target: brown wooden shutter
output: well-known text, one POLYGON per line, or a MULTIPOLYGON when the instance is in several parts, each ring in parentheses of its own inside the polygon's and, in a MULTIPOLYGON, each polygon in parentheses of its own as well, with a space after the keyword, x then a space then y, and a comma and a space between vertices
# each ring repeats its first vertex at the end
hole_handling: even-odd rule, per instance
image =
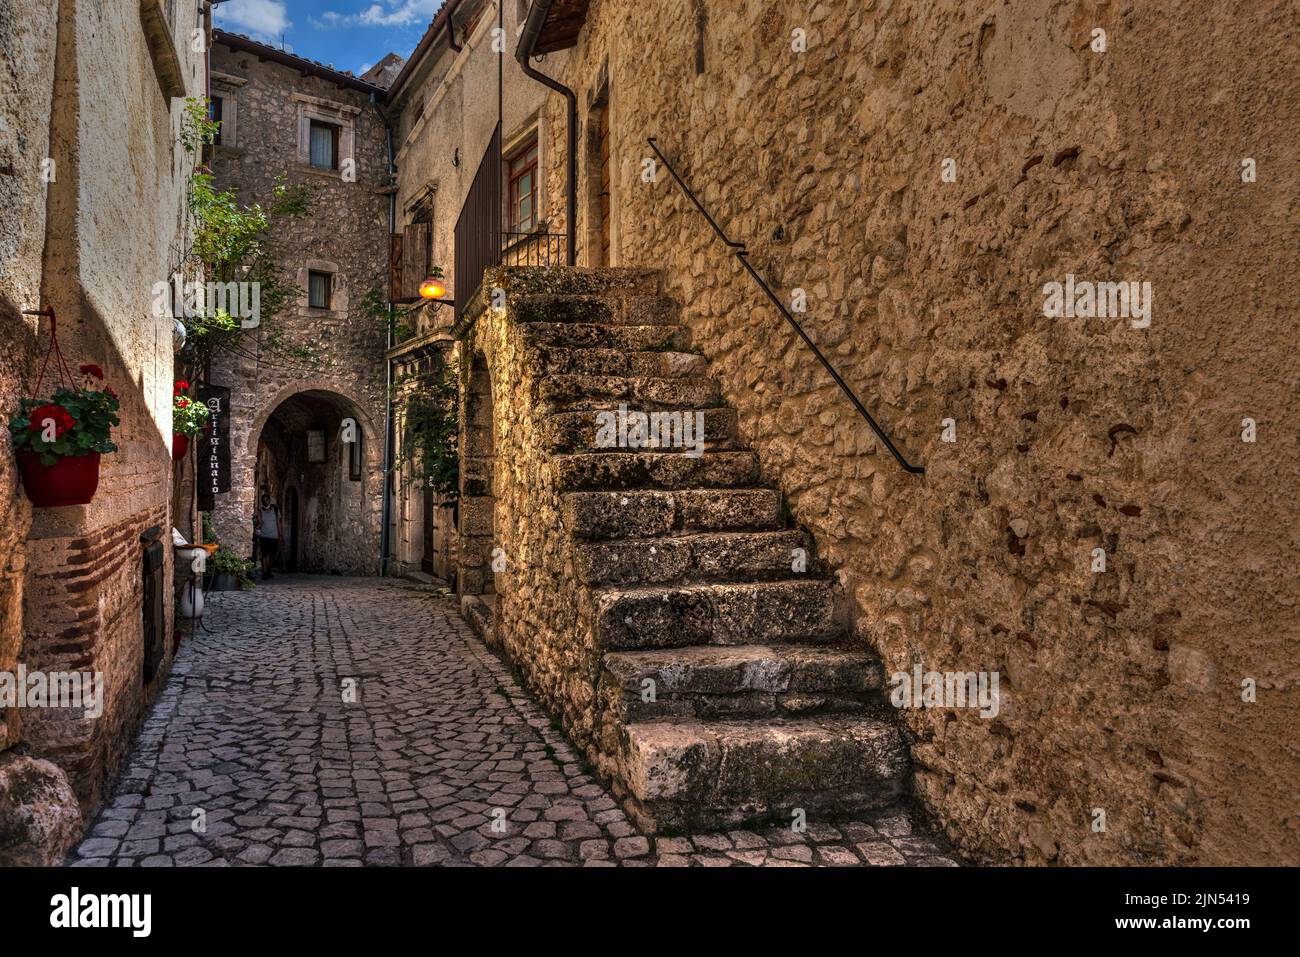
POLYGON ((390 237, 389 290, 389 302, 395 302, 404 298, 403 279, 403 234, 394 232, 390 237))
POLYGON ((402 244, 402 261, 404 297, 414 299, 419 297, 419 288, 426 276, 429 263, 429 254, 431 225, 427 223, 416 223, 406 228, 402 244))

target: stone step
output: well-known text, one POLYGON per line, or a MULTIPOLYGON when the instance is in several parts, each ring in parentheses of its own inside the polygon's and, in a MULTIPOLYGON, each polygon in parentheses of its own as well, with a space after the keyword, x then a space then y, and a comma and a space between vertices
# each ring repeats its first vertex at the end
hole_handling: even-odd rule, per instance
POLYGON ((812 545, 808 536, 800 529, 747 532, 717 532, 578 543, 574 547, 574 569, 580 582, 592 587, 644 584, 681 583, 709 581, 726 582, 788 579, 807 570, 811 561, 812 545))
POLYGON ((855 715, 722 722, 668 721, 629 724, 624 727, 621 759, 622 783, 630 793, 630 810, 646 829, 708 830, 764 821, 790 822, 800 808, 810 822, 885 808, 905 793, 909 764, 900 730, 885 720, 855 715))
POLYGON ((687 343, 687 333, 679 326, 654 325, 642 326, 622 326, 586 323, 546 323, 536 322, 522 326, 525 342, 534 348, 595 349, 631 352, 668 352, 682 349, 687 343))
POLYGON ((669 297, 653 295, 620 297, 573 295, 512 295, 508 301, 508 307, 514 319, 522 323, 569 323, 632 326, 650 326, 675 325, 679 322, 681 309, 677 301, 669 297))
POLYGON ((709 375, 706 358, 695 353, 675 351, 634 351, 600 348, 538 348, 536 354, 539 375, 578 375, 675 378, 709 375))
POLYGON ((726 488, 716 489, 594 491, 569 493, 563 496, 563 512, 566 526, 572 538, 590 540, 660 536, 685 531, 727 531, 780 528, 782 520, 780 494, 776 490, 764 488, 726 488))
POLYGON ((636 267, 602 268, 569 268, 537 266, 518 266, 504 269, 505 283, 510 296, 550 294, 631 296, 657 295, 662 289, 662 270, 636 267))
POLYGON ((633 652, 615 652, 604 656, 600 690, 602 703, 613 710, 622 722, 649 721, 671 718, 717 719, 787 716, 881 708, 885 706, 883 666, 875 655, 854 648, 772 644, 728 647, 705 646, 633 652))
POLYGON ((595 592, 595 636, 599 647, 612 651, 678 647, 693 645, 742 645, 781 641, 825 643, 839 635, 830 582, 819 578, 755 583, 670 585, 595 592))
POLYGON ((691 408, 696 409, 715 408, 721 405, 720 385, 715 378, 699 376, 667 378, 555 374, 541 379, 538 398, 549 408, 575 411, 617 408, 616 403, 623 402, 629 413, 671 409, 691 408))
MULTIPOLYGON (((699 408, 682 408, 678 407, 645 412, 650 418, 646 424, 651 432, 667 440, 674 436, 684 436, 686 414, 691 416, 691 443, 660 448, 652 446, 633 447, 631 451, 654 451, 676 453, 738 448, 740 444, 737 434, 737 417, 734 409, 727 407, 699 408)), ((618 412, 617 402, 607 402, 607 408, 555 413, 545 416, 542 429, 543 447, 554 453, 599 452, 627 452, 630 448, 617 443, 635 441, 630 425, 627 433, 620 430, 617 423, 601 412, 618 412)))
POLYGON ((688 456, 677 453, 639 451, 614 454, 608 452, 561 455, 551 458, 557 485, 561 491, 634 489, 648 487, 665 490, 751 486, 759 483, 760 471, 757 455, 749 450, 707 452, 700 456, 688 456))

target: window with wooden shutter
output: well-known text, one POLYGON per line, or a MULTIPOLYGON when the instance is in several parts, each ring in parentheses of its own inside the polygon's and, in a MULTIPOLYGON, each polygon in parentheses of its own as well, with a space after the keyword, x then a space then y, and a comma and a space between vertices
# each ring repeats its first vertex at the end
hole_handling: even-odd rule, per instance
POLYGON ((397 302, 404 298, 402 275, 403 275, 403 234, 394 232, 390 237, 389 286, 389 302, 397 302))
POLYGON ((431 223, 415 223, 406 228, 402 242, 402 281, 403 299, 419 299, 419 286, 427 276, 431 261, 431 223))
POLYGON ((428 275, 432 265, 431 223, 426 222, 409 224, 402 233, 390 235, 389 288, 389 301, 398 303, 418 300, 420 285, 428 275))

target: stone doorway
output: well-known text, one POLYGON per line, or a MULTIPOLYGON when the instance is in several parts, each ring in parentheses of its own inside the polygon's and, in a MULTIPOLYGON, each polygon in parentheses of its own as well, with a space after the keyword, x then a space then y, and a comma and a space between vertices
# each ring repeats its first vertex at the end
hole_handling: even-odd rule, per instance
POLYGON ((280 508, 284 531, 275 566, 278 571, 344 574, 374 574, 379 562, 376 518, 373 506, 379 497, 375 473, 380 453, 374 448, 375 430, 354 401, 336 392, 316 388, 295 393, 277 403, 253 438, 256 447, 255 496, 265 491, 280 508))

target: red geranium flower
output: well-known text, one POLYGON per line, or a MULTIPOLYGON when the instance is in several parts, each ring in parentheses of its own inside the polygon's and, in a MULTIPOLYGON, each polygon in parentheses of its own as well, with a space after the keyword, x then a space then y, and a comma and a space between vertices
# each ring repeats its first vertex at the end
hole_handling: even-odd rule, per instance
POLYGON ((190 403, 188 399, 183 397, 178 397, 176 400, 177 407, 182 408, 186 408, 190 403))
POLYGON ((79 369, 80 373, 91 375, 102 381, 104 377, 101 367, 95 364, 82 364, 79 369))
POLYGON ((63 406, 56 404, 48 404, 34 408, 31 412, 29 429, 34 432, 43 432, 46 420, 53 420, 55 427, 55 435, 56 439, 74 427, 76 423, 70 414, 63 406))
POLYGON ((189 389, 189 382, 184 380, 179 380, 175 383, 174 392, 178 394, 189 389))

